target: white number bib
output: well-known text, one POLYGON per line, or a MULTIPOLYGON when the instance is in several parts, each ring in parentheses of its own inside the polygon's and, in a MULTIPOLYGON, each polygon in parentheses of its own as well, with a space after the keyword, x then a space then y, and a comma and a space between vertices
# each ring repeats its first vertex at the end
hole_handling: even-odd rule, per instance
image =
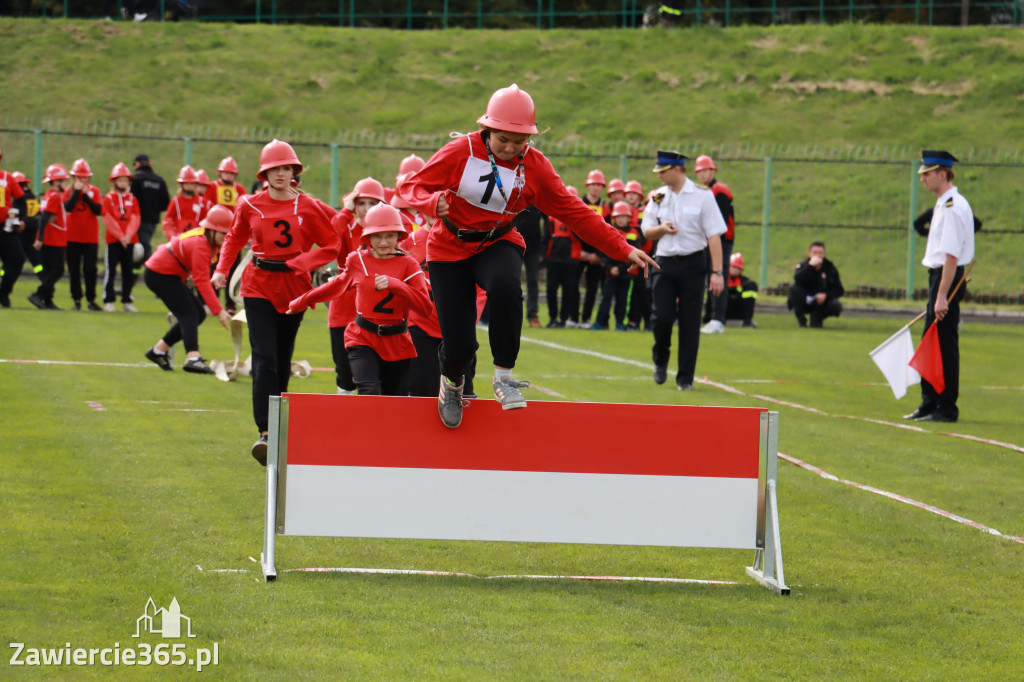
MULTIPOLYGON (((486 160, 471 156, 466 163, 457 193, 461 197, 469 203, 485 210, 500 214, 504 213, 507 203, 499 190, 495 181, 490 163, 486 160)), ((515 170, 498 166, 498 171, 506 196, 513 189, 516 178, 515 170)))

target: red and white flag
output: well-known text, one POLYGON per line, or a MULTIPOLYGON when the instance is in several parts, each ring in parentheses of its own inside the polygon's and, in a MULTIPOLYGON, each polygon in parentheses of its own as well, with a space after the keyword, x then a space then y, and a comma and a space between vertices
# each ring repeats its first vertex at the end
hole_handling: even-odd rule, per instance
POLYGON ((869 353, 872 359, 882 372, 890 386, 896 398, 900 399, 906 395, 908 386, 920 383, 921 375, 910 365, 914 352, 914 348, 909 325, 902 328, 869 353))
POLYGON ((936 320, 926 331, 919 345, 910 362, 911 366, 919 372, 921 377, 931 385, 939 395, 943 393, 945 388, 943 365, 938 335, 938 324, 936 320))

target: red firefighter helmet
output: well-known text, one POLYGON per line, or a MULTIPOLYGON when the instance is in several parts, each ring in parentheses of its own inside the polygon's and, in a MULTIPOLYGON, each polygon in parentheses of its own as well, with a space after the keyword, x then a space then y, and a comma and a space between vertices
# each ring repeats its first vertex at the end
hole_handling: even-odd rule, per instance
POLYGON ((635 193, 643 196, 643 189, 642 185, 639 181, 635 180, 631 180, 626 183, 625 188, 625 193, 635 193))
POLYGON ((700 155, 695 162, 695 171, 699 171, 708 169, 717 170, 717 168, 712 158, 707 155, 700 155))
POLYGON ((114 166, 110 173, 109 180, 112 184, 115 179, 122 177, 132 178, 132 173, 124 163, 120 162, 114 166))
POLYGON ((426 161, 417 155, 412 153, 401 161, 399 166, 398 177, 396 177, 396 183, 399 177, 405 177, 421 169, 426 165, 426 161))
POLYGON ((193 168, 189 165, 184 165, 179 171, 176 181, 180 183, 193 183, 197 182, 196 174, 193 168))
POLYGON ((359 198, 368 198, 375 199, 380 202, 386 201, 383 185, 378 181, 371 177, 367 177, 358 181, 355 185, 351 197, 353 201, 359 198))
POLYGON ((47 167, 45 175, 43 179, 43 183, 49 183, 55 180, 69 179, 70 177, 64 165, 58 163, 56 164, 52 164, 47 167))
POLYGON ((17 184, 26 184, 29 182, 26 176, 22 172, 18 171, 11 172, 12 177, 17 184))
POLYGON ((209 211, 205 217, 199 224, 201 227, 219 232, 226 233, 230 230, 233 218, 233 214, 231 210, 222 205, 215 205, 209 211))
POLYGON ((266 171, 272 168, 288 165, 295 167, 294 176, 302 174, 303 167, 291 145, 285 142, 274 139, 263 148, 260 155, 260 165, 257 177, 262 180, 266 180, 266 171))
POLYGON ((607 184, 604 173, 597 169, 589 171, 584 185, 598 184, 604 186, 607 184))
POLYGON ((362 232, 362 238, 367 241, 369 235, 386 232, 397 232, 401 235, 408 234, 398 209, 387 204, 381 203, 370 208, 366 215, 362 232))
POLYGON ((221 160, 217 168, 217 172, 228 172, 238 174, 239 172, 238 166, 233 157, 229 156, 221 160))
POLYGON ((71 171, 71 175, 76 177, 87 178, 92 177, 93 173, 89 164, 84 158, 79 158, 74 161, 71 171))
POLYGON ((519 88, 515 83, 508 87, 499 89, 493 93, 488 103, 485 113, 476 122, 484 127, 507 132, 525 134, 537 134, 536 113, 534 103, 529 94, 519 88))
POLYGON ((619 201, 614 204, 611 214, 612 218, 619 216, 632 216, 632 209, 625 201, 619 201))
POLYGON ((408 209, 412 207, 400 194, 400 190, 407 176, 404 174, 399 174, 396 178, 396 183, 392 197, 389 202, 389 204, 399 209, 408 209))
POLYGON ((730 257, 730 266, 735 267, 741 270, 744 269, 745 265, 744 259, 741 252, 734 252, 730 257))
POLYGON ((610 195, 614 192, 625 192, 625 184, 622 180, 618 178, 613 178, 610 182, 607 187, 607 194, 610 195))
POLYGON ((200 169, 196 171, 196 182, 204 186, 208 186, 211 182, 209 177, 205 170, 200 169))

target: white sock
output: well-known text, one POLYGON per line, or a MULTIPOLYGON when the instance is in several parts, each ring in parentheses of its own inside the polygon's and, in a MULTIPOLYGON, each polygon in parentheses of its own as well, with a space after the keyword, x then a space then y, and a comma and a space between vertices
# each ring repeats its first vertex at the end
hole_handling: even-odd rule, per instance
POLYGON ((159 355, 166 355, 166 351, 161 351, 155 347, 153 349, 154 354, 159 355))
POLYGON ((511 369, 507 369, 495 368, 495 381, 501 381, 505 377, 511 378, 511 369))

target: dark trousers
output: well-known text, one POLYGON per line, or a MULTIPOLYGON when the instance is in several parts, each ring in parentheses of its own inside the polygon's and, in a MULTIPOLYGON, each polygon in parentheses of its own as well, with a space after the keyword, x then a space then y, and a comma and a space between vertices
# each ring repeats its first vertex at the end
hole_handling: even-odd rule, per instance
POLYGON ((11 232, 0 232, 0 261, 3 273, 0 277, 0 297, 9 296, 13 289, 14 285, 21 273, 26 258, 21 241, 18 234, 11 232))
POLYGON ((104 282, 104 303, 113 303, 116 299, 116 293, 114 282, 119 266, 121 273, 121 299, 123 303, 133 302, 132 291, 134 283, 133 268, 133 245, 124 246, 120 241, 107 244, 104 260, 105 269, 104 282))
MULTIPOLYGON (((235 309, 236 305, 231 296, 230 286, 223 289, 224 299, 224 307, 230 311, 235 309)), ((241 252, 236 257, 234 262, 231 267, 227 279, 230 284, 235 272, 241 261, 241 252)), ((211 264, 211 276, 216 268, 216 264, 211 264)))
POLYGON ((139 227, 137 234, 140 242, 143 246, 144 254, 143 262, 148 259, 152 252, 151 241, 157 227, 157 223, 152 223, 142 222, 139 227))
POLYGON ((583 265, 581 261, 573 260, 569 262, 549 262, 547 266, 547 278, 546 293, 550 319, 564 323, 569 320, 579 322, 579 280, 583 265), (559 311, 558 289, 562 290, 561 309, 559 311))
POLYGON ((756 294, 757 290, 756 285, 751 285, 754 287, 750 289, 744 288, 743 292, 727 289, 728 300, 727 313, 727 319, 737 319, 745 321, 750 321, 754 314, 756 299, 753 295, 744 296, 744 294, 756 294))
POLYGON ((500 241, 467 258, 456 261, 432 261, 427 264, 443 339, 439 353, 442 374, 456 382, 469 368, 478 347, 476 339, 476 284, 486 291, 489 305, 489 339, 494 365, 513 369, 519 352, 523 318, 523 297, 520 281, 524 250, 509 241, 500 241))
POLYGON ((580 322, 589 322, 591 317, 603 276, 604 276, 604 270, 602 264, 585 264, 583 268, 583 276, 585 283, 585 289, 580 322))
POLYGON ((651 280, 641 274, 631 275, 631 287, 629 295, 629 309, 627 317, 630 323, 637 327, 642 325, 646 329, 650 327, 651 321, 651 280))
POLYGON ((677 383, 693 383, 700 338, 700 325, 706 275, 706 263, 703 251, 686 256, 674 257, 658 257, 656 260, 661 269, 652 271, 652 323, 655 342, 652 351, 655 366, 667 366, 670 358, 671 340, 673 325, 678 320, 679 336, 677 383))
POLYGON ((95 302, 96 292, 98 244, 68 241, 66 254, 67 266, 70 277, 70 290, 72 299, 77 302, 83 298, 82 279, 84 275, 84 289, 86 301, 95 302))
POLYGON ((252 355, 253 411, 255 423, 260 432, 268 431, 269 398, 287 391, 291 373, 291 364, 296 338, 304 313, 290 315, 278 312, 270 301, 265 299, 246 297, 244 300, 252 355))
MULTIPOLYGON (((939 344, 942 359, 945 388, 941 394, 928 382, 922 378, 921 383, 922 401, 919 408, 922 414, 936 412, 952 419, 958 419, 959 413, 957 403, 959 391, 959 374, 960 364, 959 341, 960 303, 966 292, 966 284, 962 286, 949 304, 948 313, 942 321, 936 321, 934 307, 943 268, 929 269, 929 296, 926 318, 925 333, 932 324, 937 324, 939 344)), ((964 267, 957 267, 952 288, 963 278, 964 267)))
POLYGON ((32 264, 33 271, 41 280, 42 274, 42 257, 40 252, 33 248, 38 228, 34 226, 27 226, 25 230, 18 235, 20 239, 24 253, 28 261, 32 264))
POLYGON ((612 276, 606 273, 602 289, 602 297, 596 322, 604 326, 609 326, 612 302, 614 298, 616 323, 624 324, 626 316, 628 295, 630 284, 630 275, 612 276))
POLYGON ((527 250, 524 255, 524 267, 527 293, 526 294, 526 314, 528 319, 538 317, 539 309, 539 281, 540 259, 541 254, 539 249, 527 250))
POLYGON ((36 292, 43 301, 53 301, 55 285, 64 274, 65 247, 51 246, 44 244, 41 249, 43 271, 41 277, 41 283, 36 292))
POLYGON ((198 326, 207 318, 203 302, 179 277, 146 270, 143 275, 145 283, 167 307, 177 320, 163 336, 163 341, 169 346, 173 346, 181 340, 187 352, 199 351, 198 326))
POLYGON ((440 369, 438 355, 441 339, 430 336, 417 326, 411 326, 409 330, 416 350, 417 356, 411 360, 410 372, 409 395, 414 396, 431 397, 439 393, 440 369))
POLYGON ((842 302, 838 299, 828 299, 823 303, 819 304, 815 302, 807 303, 806 297, 811 294, 795 283, 790 286, 789 306, 794 312, 800 326, 806 326, 806 317, 810 314, 811 322, 810 327, 822 327, 823 320, 832 316, 838 317, 842 311, 842 302))
POLYGON ((348 391, 352 391, 356 389, 356 385, 353 379, 353 374, 350 365, 349 355, 344 343, 344 338, 346 327, 330 327, 329 331, 331 343, 332 357, 335 365, 336 377, 336 386, 341 389, 348 391))
MULTIPOLYGON (((707 299, 704 316, 705 321, 716 320, 724 324, 727 316, 728 296, 728 287, 726 286, 720 295, 714 296, 709 293, 707 299)), ((729 264, 734 242, 721 238, 722 256, 723 282, 728 283, 729 264)), ((711 268, 710 251, 706 251, 708 270, 710 274, 711 268)))
POLYGON ((391 361, 384 361, 374 349, 368 346, 359 345, 348 347, 348 353, 353 377, 360 396, 371 395, 405 396, 409 395, 409 379, 410 359, 391 361))

